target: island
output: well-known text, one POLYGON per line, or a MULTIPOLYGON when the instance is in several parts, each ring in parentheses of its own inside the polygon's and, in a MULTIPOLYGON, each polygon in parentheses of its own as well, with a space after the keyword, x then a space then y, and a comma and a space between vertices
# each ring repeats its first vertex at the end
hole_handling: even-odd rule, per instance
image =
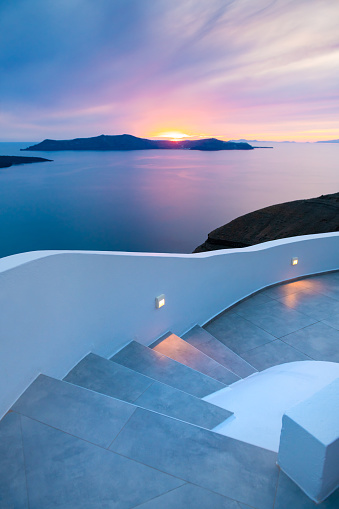
POLYGON ((12 156, 0 156, 0 168, 8 168, 14 165, 33 163, 40 162, 52 162, 52 160, 38 157, 32 157, 12 156))
POLYGON ((241 248, 273 240, 290 237, 339 231, 339 192, 315 198, 288 202, 267 207, 239 217, 209 233, 206 241, 195 249, 194 253, 231 248, 241 248))
POLYGON ((250 150, 255 149, 248 143, 224 141, 213 138, 194 140, 182 140, 178 141, 164 140, 153 140, 141 138, 126 134, 121 135, 101 135, 96 137, 84 138, 78 138, 70 140, 53 140, 47 139, 35 145, 20 150, 29 151, 54 151, 77 150, 86 151, 90 150, 97 151, 120 151, 166 149, 178 149, 208 151, 233 150, 250 150))

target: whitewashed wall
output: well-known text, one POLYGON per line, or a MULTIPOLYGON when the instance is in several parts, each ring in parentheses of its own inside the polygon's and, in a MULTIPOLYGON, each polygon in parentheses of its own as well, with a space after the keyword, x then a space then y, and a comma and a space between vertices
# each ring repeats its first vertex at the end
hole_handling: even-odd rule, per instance
POLYGON ((133 339, 146 345, 168 330, 180 335, 196 324, 203 324, 226 308, 261 288, 283 281, 306 275, 339 269, 339 232, 278 240, 243 249, 236 249, 190 255, 106 252, 48 251, 21 254, 0 259, 0 415, 1 417, 40 372, 61 378, 82 358, 90 351, 108 357, 133 339), (159 310, 155 309, 155 296, 165 293, 167 305, 159 310), (293 268, 291 264, 291 257, 299 257, 299 264, 293 268))

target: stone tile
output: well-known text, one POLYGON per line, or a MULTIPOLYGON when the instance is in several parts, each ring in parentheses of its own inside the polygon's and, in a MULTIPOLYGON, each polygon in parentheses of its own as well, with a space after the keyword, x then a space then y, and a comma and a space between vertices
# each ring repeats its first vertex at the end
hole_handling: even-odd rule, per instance
POLYGON ((237 375, 242 378, 246 377, 257 371, 255 369, 234 352, 204 329, 198 326, 197 325, 182 337, 184 340, 210 357, 214 359, 237 375))
POLYGON ((268 368, 277 365, 289 362, 308 360, 310 360, 310 358, 294 348, 277 339, 276 341, 264 345, 242 354, 245 359, 257 369, 260 371, 268 368))
POLYGON ((112 357, 113 361, 123 365, 158 381, 193 395, 201 398, 226 386, 224 384, 192 369, 177 362, 134 341, 133 341, 112 357))
POLYGON ((78 363, 64 379, 66 381, 89 389, 110 396, 132 403, 149 387, 154 383, 154 380, 144 376, 119 364, 110 361, 94 354, 88 354, 82 361, 78 363))
POLYGON ((201 351, 182 339, 176 335, 171 333, 164 338, 156 342, 155 346, 152 346, 152 350, 164 355, 199 372, 211 377, 227 385, 229 385, 239 380, 239 377, 201 351))
POLYGON ((15 411, 83 439, 103 447, 108 447, 135 410, 135 406, 126 403, 46 376, 40 375, 23 394, 12 407, 15 411))
POLYGON ((204 328, 197 325, 196 325, 186 333, 180 337, 184 340, 186 341, 196 348, 198 348, 204 345, 209 343, 210 341, 214 339, 215 340, 216 338, 208 332, 204 328))
POLYGON ((294 294, 288 295, 281 299, 278 300, 283 303, 283 304, 317 320, 321 320, 335 316, 339 316, 339 301, 331 298, 325 295, 308 290, 309 291, 302 291, 294 294))
POLYGON ((156 381, 121 365, 93 354, 89 354, 64 379, 69 382, 125 401, 132 401, 136 405, 180 419, 210 429, 229 417, 232 413, 184 392, 156 381))
POLYGON ((157 498, 138 506, 138 509, 208 509, 239 509, 239 504, 235 501, 207 490, 191 484, 186 484, 157 498))
POLYGON ((284 296, 293 294, 306 289, 310 287, 308 280, 304 279, 305 280, 300 280, 288 283, 283 283, 272 287, 262 291, 260 294, 274 299, 282 298, 284 296))
POLYGON ((128 509, 160 495, 183 484, 180 480, 116 454, 22 416, 23 439, 26 462, 27 481, 30 505, 30 509, 73 509, 77 508, 86 509, 128 509))
POLYGON ((160 413, 209 429, 213 429, 217 424, 222 422, 234 414, 228 411, 188 394, 156 381, 152 386, 143 393, 135 402, 136 405, 160 413))
POLYGON ((326 319, 327 320, 323 320, 324 323, 338 330, 339 330, 339 315, 332 315, 331 317, 326 319))
POLYGON ((278 469, 275 463, 277 455, 269 451, 170 418, 159 414, 152 414, 138 408, 110 448, 119 453, 148 465, 225 496, 253 506, 259 509, 272 509, 278 473, 278 469))
POLYGON ((205 327, 204 328, 211 334, 233 351, 240 355, 244 352, 275 340, 276 338, 270 334, 239 315, 235 314, 229 315, 223 314, 205 327))
POLYGON ((272 298, 267 295, 265 290, 261 292, 247 298, 247 299, 232 307, 232 312, 237 312, 237 310, 243 310, 250 309, 254 306, 258 305, 263 304, 272 300, 272 298))
POLYGON ((22 439, 20 417, 17 413, 9 412, 0 422, 0 509, 28 509, 28 503, 22 439))
POLYGON ((259 327, 278 338, 316 322, 317 320, 296 311, 278 301, 272 301, 252 308, 252 310, 240 311, 239 314, 259 327))
POLYGON ((339 270, 338 270, 330 272, 321 274, 317 274, 313 276, 308 276, 307 280, 310 284, 314 282, 320 282, 318 281, 328 282, 330 283, 334 281, 339 282, 339 270))
POLYGON ((319 275, 308 279, 309 288, 316 292, 323 294, 329 297, 334 299, 339 300, 339 279, 338 272, 334 273, 321 275, 319 275))
POLYGON ((339 505, 339 488, 329 497, 319 505, 317 505, 305 495, 303 491, 281 471, 280 471, 277 491, 274 509, 316 509, 318 506, 322 509, 338 509, 339 505))
POLYGON ((329 326, 322 322, 318 322, 314 324, 288 335, 283 337, 282 341, 292 346, 296 349, 302 352, 314 360, 322 361, 339 362, 339 330, 329 326))

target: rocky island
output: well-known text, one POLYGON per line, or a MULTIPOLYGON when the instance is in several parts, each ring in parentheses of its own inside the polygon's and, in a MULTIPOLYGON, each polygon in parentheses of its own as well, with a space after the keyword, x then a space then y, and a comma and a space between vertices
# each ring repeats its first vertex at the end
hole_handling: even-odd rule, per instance
POLYGON ((179 149, 208 151, 231 150, 251 150, 255 148, 247 143, 224 141, 213 138, 194 140, 182 140, 178 141, 164 140, 153 140, 141 138, 126 134, 121 135, 101 135, 96 137, 86 138, 79 138, 71 140, 53 140, 47 139, 37 144, 20 150, 29 151, 59 151, 72 150, 119 151, 123 151, 155 149, 179 149))
POLYGON ((50 162, 53 160, 37 157, 32 157, 12 156, 0 156, 0 168, 7 168, 12 166, 13 165, 41 162, 50 162))
POLYGON ((339 193, 324 195, 316 198, 294 201, 271 206, 241 216, 209 233, 208 238, 204 243, 195 249, 194 253, 221 249, 246 247, 257 244, 286 237, 339 231, 339 193))

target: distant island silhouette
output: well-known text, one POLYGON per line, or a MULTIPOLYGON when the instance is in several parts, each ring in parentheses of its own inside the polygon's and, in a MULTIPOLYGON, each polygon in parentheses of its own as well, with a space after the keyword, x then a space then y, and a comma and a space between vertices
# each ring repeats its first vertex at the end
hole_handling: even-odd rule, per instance
POLYGON ((195 253, 222 249, 247 247, 269 241, 290 237, 339 231, 339 192, 334 194, 324 195, 316 198, 292 201, 263 208, 239 217, 209 233, 206 241, 195 249, 195 253))
MULTIPOLYGON (((232 142, 237 142, 237 143, 241 142, 252 143, 282 143, 286 144, 293 143, 297 143, 294 141, 287 141, 289 140, 282 141, 266 140, 248 139, 231 139, 233 140, 228 140, 232 142)), ((274 148, 272 147, 253 147, 256 148, 274 148)))
POLYGON ((12 166, 13 165, 41 162, 51 162, 51 160, 43 158, 38 157, 34 157, 12 156, 0 156, 0 168, 7 168, 12 166))
POLYGON ((80 138, 69 140, 53 140, 47 139, 37 144, 20 150, 27 151, 54 151, 77 150, 120 151, 166 149, 175 149, 194 150, 209 151, 232 150, 250 150, 255 149, 250 144, 243 142, 236 142, 224 141, 213 138, 194 140, 182 140, 178 141, 162 140, 153 140, 141 138, 126 134, 121 135, 101 135, 96 137, 84 138, 80 138))

